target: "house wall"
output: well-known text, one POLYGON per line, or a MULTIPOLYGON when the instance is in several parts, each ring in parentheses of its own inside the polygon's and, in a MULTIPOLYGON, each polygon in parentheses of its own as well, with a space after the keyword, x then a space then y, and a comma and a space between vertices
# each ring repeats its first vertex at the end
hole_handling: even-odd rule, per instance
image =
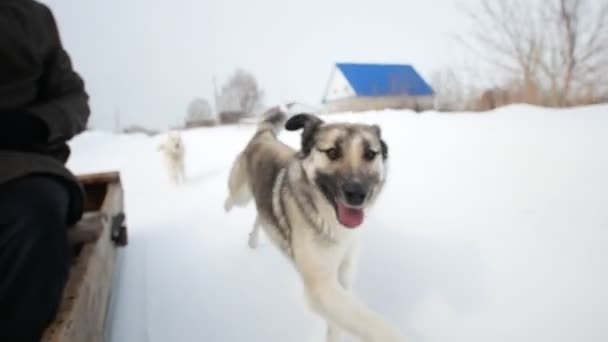
POLYGON ((434 108, 434 100, 433 96, 420 96, 416 97, 408 96, 393 96, 389 97, 354 97, 339 99, 325 103, 324 111, 328 113, 336 112, 353 111, 353 112, 374 110, 393 109, 430 110, 434 108))
POLYGON ((333 101, 351 97, 356 95, 354 90, 342 72, 338 68, 334 67, 332 71, 324 97, 324 101, 333 101))

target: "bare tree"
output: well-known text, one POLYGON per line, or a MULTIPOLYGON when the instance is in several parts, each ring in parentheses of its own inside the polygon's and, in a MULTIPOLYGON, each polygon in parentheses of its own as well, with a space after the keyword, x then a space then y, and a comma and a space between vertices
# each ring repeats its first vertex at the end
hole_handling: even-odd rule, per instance
POLYGON ((608 69, 608 1, 578 0, 480 0, 480 11, 468 11, 468 15, 473 21, 475 28, 471 35, 460 39, 464 44, 495 67, 506 72, 512 80, 514 74, 519 80, 520 86, 514 98, 530 103, 558 105, 562 106, 577 102, 573 97, 581 97, 583 91, 588 94, 588 89, 600 86, 600 79, 608 69), (572 93, 575 86, 579 93, 572 93))
POLYGON ((202 98, 194 98, 188 106, 185 122, 186 127, 207 126, 215 124, 216 120, 215 116, 208 101, 202 98))
POLYGON ((453 69, 441 69, 432 73, 430 77, 430 82, 435 93, 435 109, 441 111, 456 111, 465 109, 466 101, 465 88, 461 77, 459 77, 453 69))
POLYGON ((472 19, 475 28, 469 37, 461 37, 461 42, 492 65, 510 73, 517 73, 526 78, 531 78, 542 49, 536 24, 540 23, 537 17, 538 11, 530 10, 532 3, 527 0, 481 0, 481 7, 479 11, 467 10, 468 15, 472 19))
POLYGON ((552 30, 547 30, 548 52, 540 64, 545 77, 550 81, 552 93, 554 94, 556 104, 562 106, 567 105, 571 98, 584 96, 582 92, 588 92, 588 88, 598 86, 608 69, 608 2, 604 1, 574 0, 553 0, 547 7, 547 18, 556 24, 552 30), (573 94, 575 88, 580 89, 579 93, 573 94))
POLYGON ((237 69, 233 75, 229 79, 227 83, 223 86, 218 99, 218 107, 220 112, 238 112, 242 115, 249 115, 260 105, 263 97, 263 93, 259 86, 255 77, 250 73, 242 69, 237 69))

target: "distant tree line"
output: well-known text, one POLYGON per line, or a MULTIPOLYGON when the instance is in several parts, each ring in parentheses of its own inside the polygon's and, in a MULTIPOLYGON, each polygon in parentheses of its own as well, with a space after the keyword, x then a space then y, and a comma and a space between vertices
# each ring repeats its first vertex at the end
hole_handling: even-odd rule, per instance
POLYGON ((476 87, 466 80, 477 79, 485 76, 478 70, 470 69, 459 73, 451 69, 437 71, 432 78, 432 83, 437 93, 437 107, 449 110, 485 110, 512 103, 524 103, 554 107, 565 107, 608 102, 608 82, 604 79, 608 69, 608 1, 582 0, 480 0, 480 10, 466 10, 474 28, 470 35, 459 37, 459 41, 500 76, 494 86, 476 87))
POLYGON ((213 110, 208 100, 198 97, 192 100, 188 106, 185 122, 185 127, 190 128, 190 127, 211 126, 219 124, 235 123, 247 117, 254 116, 258 109, 262 107, 263 93, 254 75, 243 69, 237 69, 228 79, 219 92, 215 97, 216 111, 213 110))

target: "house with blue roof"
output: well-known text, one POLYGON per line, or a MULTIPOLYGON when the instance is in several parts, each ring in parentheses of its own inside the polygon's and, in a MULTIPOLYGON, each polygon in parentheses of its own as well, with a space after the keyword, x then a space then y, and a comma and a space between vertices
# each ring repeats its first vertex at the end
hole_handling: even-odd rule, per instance
POLYGON ((430 85, 421 77, 412 65, 388 64, 340 63, 336 63, 332 69, 322 101, 327 112, 356 111, 391 109, 409 109, 420 111, 432 109, 434 101, 434 92, 430 85))

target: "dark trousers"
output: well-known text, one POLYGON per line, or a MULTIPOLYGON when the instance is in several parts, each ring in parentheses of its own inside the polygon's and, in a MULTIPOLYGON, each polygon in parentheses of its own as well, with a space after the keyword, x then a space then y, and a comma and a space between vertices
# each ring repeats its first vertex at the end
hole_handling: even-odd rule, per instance
POLYGON ((55 317, 67 279, 70 265, 70 251, 66 228, 66 220, 69 202, 69 192, 58 179, 44 176, 28 176, 0 185, 0 341, 13 342, 38 342, 44 330, 55 317))

